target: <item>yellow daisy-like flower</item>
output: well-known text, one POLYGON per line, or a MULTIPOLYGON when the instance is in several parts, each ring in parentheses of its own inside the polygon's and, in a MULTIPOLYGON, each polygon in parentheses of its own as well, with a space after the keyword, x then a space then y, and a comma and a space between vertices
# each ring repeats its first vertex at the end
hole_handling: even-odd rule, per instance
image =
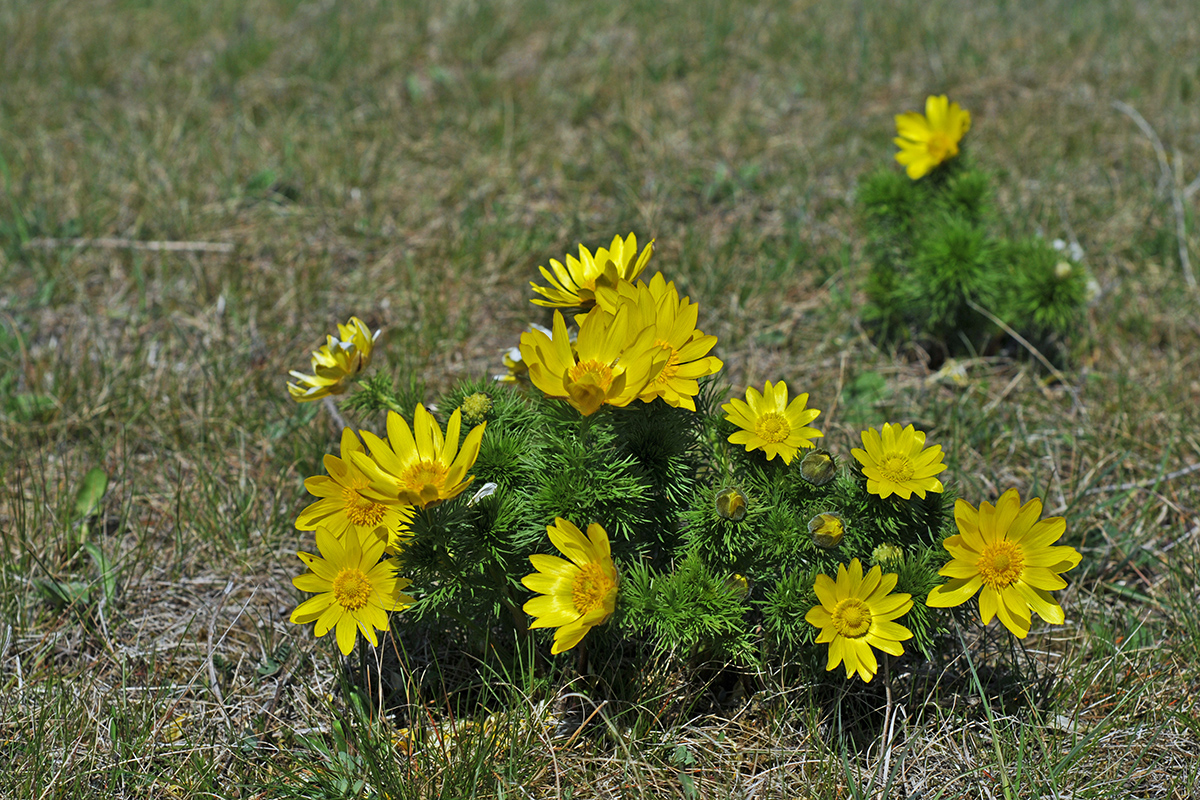
POLYGON ((387 419, 387 442, 368 431, 361 432, 371 455, 360 452, 352 454, 354 464, 371 480, 365 496, 378 501, 412 505, 422 508, 456 497, 468 487, 474 477, 466 475, 477 459, 486 423, 480 423, 467 434, 460 450, 461 411, 456 409, 451 416, 444 437, 437 422, 421 404, 415 408, 413 430, 397 412, 389 411, 387 419))
POLYGON ((777 455, 781 455, 785 464, 790 464, 799 449, 815 447, 811 440, 825 435, 815 428, 807 427, 821 412, 816 409, 806 409, 808 393, 800 394, 789 403, 786 382, 780 381, 774 385, 768 380, 762 394, 752 387, 748 387, 745 401, 735 398, 721 407, 728 415, 724 418, 743 429, 732 434, 729 438, 730 443, 745 445, 747 452, 756 449, 763 449, 769 462, 777 455))
POLYGON ((1067 586, 1060 574, 1078 566, 1082 555, 1071 546, 1051 546, 1065 533, 1065 520, 1060 516, 1038 521, 1042 510, 1041 500, 1034 499, 1022 505, 1016 489, 1008 489, 994 506, 985 501, 976 509, 961 498, 955 504, 955 520, 960 533, 945 540, 944 546, 953 558, 938 573, 952 579, 931 591, 925 604, 932 607, 955 607, 965 602, 981 589, 979 606, 983 623, 987 624, 996 616, 1017 638, 1025 638, 1031 626, 1031 610, 1051 624, 1062 624, 1065 618, 1063 610, 1049 593, 1067 586))
POLYGON ((315 623, 315 636, 320 637, 335 629, 338 647, 344 655, 350 655, 358 632, 374 646, 379 646, 375 630, 387 630, 389 626, 388 612, 402 610, 413 603, 413 598, 399 591, 410 584, 409 580, 396 577, 394 560, 381 560, 385 544, 372 534, 363 536, 351 529, 340 541, 328 528, 320 527, 315 531, 320 557, 303 551, 296 554, 311 570, 293 579, 293 584, 301 591, 318 593, 301 604, 291 614, 290 621, 299 624, 315 623))
POLYGON ((375 342, 381 331, 370 332, 364 321, 352 316, 346 325, 338 324, 338 338, 328 335, 327 344, 312 353, 311 366, 314 374, 310 375, 295 371, 289 372, 298 382, 288 384, 289 395, 297 402, 308 402, 347 391, 351 382, 358 374, 369 366, 375 342))
POLYGON ((353 453, 365 453, 363 446, 349 427, 342 431, 340 457, 327 454, 323 460, 329 476, 314 476, 305 479, 305 487, 310 494, 320 498, 302 511, 296 522, 296 528, 305 532, 325 527, 341 540, 348 529, 353 529, 360 534, 373 533, 386 543, 388 552, 397 553, 411 537, 409 527, 413 514, 411 506, 382 503, 367 497, 362 493, 369 488, 371 481, 352 461, 353 453))
POLYGON ((613 310, 621 305, 628 306, 632 317, 631 326, 635 329, 650 326, 654 332, 654 346, 661 349, 667 360, 661 370, 638 396, 645 402, 650 402, 659 397, 673 407, 695 411, 694 397, 699 391, 698 378, 717 373, 724 363, 716 357, 707 355, 717 342, 717 338, 696 329, 699 305, 690 302, 688 297, 680 298, 673 282, 668 283, 661 273, 656 273, 648 285, 639 281, 637 286, 622 280, 617 287, 597 288, 598 305, 606 310, 613 310))
POLYGON ((572 522, 556 517, 555 524, 546 527, 551 541, 570 561, 554 556, 538 554, 530 556, 531 563, 537 571, 521 579, 524 586, 542 595, 525 603, 523 610, 535 618, 530 628, 557 627, 551 652, 556 655, 577 645, 591 628, 606 622, 615 609, 619 580, 611 555, 607 533, 599 523, 589 524, 586 537, 572 522))
POLYGON ((551 337, 537 330, 522 334, 520 350, 532 381, 547 396, 566 400, 584 416, 589 416, 605 405, 624 407, 634 400, 663 368, 667 359, 665 352, 655 345, 653 328, 634 329, 631 325, 632 314, 626 306, 611 314, 597 307, 583 316, 577 339, 573 348, 561 312, 555 311, 551 337))
POLYGON ((609 248, 599 248, 594 256, 583 244, 579 245, 580 259, 568 255, 566 266, 551 258, 552 271, 540 266, 539 270, 550 286, 544 287, 531 282, 531 288, 542 297, 530 301, 540 306, 566 308, 578 307, 584 309, 592 308, 596 301, 595 292, 598 285, 616 286, 619 280, 633 281, 642 273, 653 252, 653 240, 638 254, 636 235, 632 233, 624 239, 615 235, 609 248))
POLYGON ((897 424, 885 423, 882 427, 882 435, 873 427, 860 434, 865 449, 853 448, 851 453, 861 463, 863 474, 867 477, 867 492, 886 498, 894 494, 908 501, 914 492, 923 499, 927 492, 943 492, 943 484, 935 476, 947 468, 942 462, 942 451, 939 444, 923 450, 927 436, 924 432, 915 430, 911 424, 904 428, 897 424))
POLYGON ((950 103, 945 95, 927 97, 925 116, 915 112, 906 112, 895 117, 898 135, 893 142, 902 149, 894 156, 900 164, 905 165, 908 176, 914 180, 921 178, 942 162, 958 155, 958 144, 970 127, 971 121, 969 112, 961 109, 957 103, 950 103))
POLYGON ((848 679, 856 672, 864 682, 870 682, 879 668, 872 647, 897 657, 903 654, 902 642, 912 637, 911 631, 893 621, 907 613, 912 607, 911 595, 904 593, 891 594, 899 577, 891 573, 884 575, 878 566, 873 567, 864 578, 859 559, 852 559, 848 570, 844 565, 839 565, 836 583, 824 574, 817 575, 814 587, 820 604, 810 609, 805 618, 807 622, 821 629, 815 643, 829 643, 827 671, 832 670, 840 663, 844 663, 848 679))

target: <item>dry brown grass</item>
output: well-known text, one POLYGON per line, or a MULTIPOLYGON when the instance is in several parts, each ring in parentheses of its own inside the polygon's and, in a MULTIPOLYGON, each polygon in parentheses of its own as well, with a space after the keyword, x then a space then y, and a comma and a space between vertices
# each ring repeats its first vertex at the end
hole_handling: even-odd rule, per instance
MULTIPOLYGON (((655 262, 699 302, 735 385, 783 376, 826 401, 829 441, 847 445, 864 422, 886 415, 924 421, 943 444, 964 496, 994 495, 1011 484, 1043 495, 1086 555, 1086 568, 1065 596, 1069 625, 1036 641, 1063 676, 1053 717, 1001 716, 990 726, 972 709, 905 706, 890 796, 1002 796, 992 738, 1026 759, 1027 795, 1056 787, 1061 797, 1193 797, 1198 777, 1196 571, 1200 550, 1200 483, 1194 473, 1153 485, 1153 479, 1200 462, 1200 314, 1183 281, 1171 193, 1185 197, 1186 248, 1198 262, 1195 177, 1200 170, 1200 21, 1189 2, 1017 3, 754 4, 328 3, 57 2, 0 8, 0 159, 0 686, 0 793, 15 797, 303 796, 310 756, 295 731, 328 730, 336 675, 328 649, 288 622, 302 484, 335 440, 327 416, 289 405, 282 381, 334 322, 354 313, 383 329, 388 367, 435 390, 497 369, 500 353, 539 312, 527 304, 527 282, 551 256, 631 230, 659 241, 655 262), (1079 240, 1103 291, 1083 333, 1090 344, 1061 386, 1022 357, 973 360, 965 388, 936 381, 917 350, 880 351, 855 326, 863 268, 852 198, 857 177, 890 157, 891 115, 943 90, 974 113, 971 152, 990 171, 1014 231, 1079 240), (34 580, 96 580, 95 568, 75 550, 74 488, 93 465, 111 477, 95 537, 119 573, 115 598, 71 611, 54 608, 34 580), (231 254, 26 246, 33 236, 230 242, 231 254), (1153 144, 1112 101, 1132 104, 1164 141, 1175 183, 1163 185, 1153 144), (881 392, 854 393, 867 373, 887 378, 881 392)), ((479 795, 682 796, 686 771, 701 797, 860 797, 880 749, 843 749, 808 701, 788 693, 750 722, 750 704, 629 739, 620 730, 556 751, 560 741, 528 734, 473 784, 454 757, 424 759, 415 795, 478 787, 479 795), (682 767, 670 757, 681 744, 698 760, 682 767)))

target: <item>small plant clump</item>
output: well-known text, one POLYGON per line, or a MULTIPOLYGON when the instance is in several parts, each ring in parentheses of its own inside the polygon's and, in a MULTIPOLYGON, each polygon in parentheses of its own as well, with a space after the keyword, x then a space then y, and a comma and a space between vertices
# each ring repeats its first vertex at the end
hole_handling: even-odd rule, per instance
MULTIPOLYGON (((552 657, 579 647, 620 658, 629 641, 696 662, 797 663, 870 682, 880 670, 880 658, 934 653, 956 609, 978 594, 981 621, 997 618, 1018 638, 1028 634, 1034 613, 1052 624, 1065 619, 1051 592, 1067 585, 1060 575, 1080 562, 1078 551, 1054 544, 1066 530, 1062 518, 1040 519, 1041 503, 1007 491, 994 503, 950 502, 941 448, 913 426, 886 422, 861 432, 862 446, 844 454, 818 448, 820 410, 780 379, 721 403, 716 338, 697 329, 699 308, 660 273, 642 279, 653 251, 630 236, 541 271, 550 287, 535 286, 535 303, 554 309, 551 328, 533 326, 505 356, 508 372, 496 379, 464 381, 429 406, 359 375, 377 338, 354 317, 312 357, 317 376, 295 375, 311 389, 292 389, 294 400, 328 402, 361 379, 363 386, 346 408, 364 416, 383 412, 386 436, 345 428, 339 454, 324 457, 325 472, 304 482, 316 500, 299 515, 297 528, 314 532, 319 555, 298 553, 307 570, 292 582, 311 596, 296 607, 291 620, 333 637, 346 656, 418 619, 434 619, 461 632, 463 641, 540 648, 552 657)), ((979 246, 980 237, 962 221, 941 231, 941 248, 979 246)), ((958 309, 945 307, 944 319, 962 322, 958 309)))
POLYGON ((858 189, 858 206, 867 234, 867 256, 870 263, 864 321, 880 340, 896 342, 914 337, 939 355, 980 354, 994 348, 1010 330, 1061 360, 1070 354, 1072 334, 1077 331, 1089 293, 1089 275, 1082 265, 1037 236, 1014 239, 1002 236, 991 197, 989 176, 968 164, 958 148, 971 123, 970 114, 943 96, 928 97, 925 116, 911 111, 897 116, 896 160, 907 167, 905 174, 883 169, 867 177, 858 189))

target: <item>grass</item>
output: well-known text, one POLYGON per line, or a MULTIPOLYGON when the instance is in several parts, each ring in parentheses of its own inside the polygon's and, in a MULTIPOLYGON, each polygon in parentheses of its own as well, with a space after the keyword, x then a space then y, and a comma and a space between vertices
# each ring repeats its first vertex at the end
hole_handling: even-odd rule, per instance
POLYGON ((0 795, 15 797, 339 797, 379 791, 394 797, 1192 797, 1200 784, 1196 593, 1200 538, 1200 480, 1167 476, 1200 461, 1197 296, 1184 282, 1170 191, 1187 192, 1185 246, 1198 261, 1195 176, 1200 169, 1200 32, 1189 2, 827 4, 790 3, 346 3, 56 0, 0 6, 0 472, 0 795), (490 725, 410 713, 411 747, 344 696, 330 646, 288 622, 303 486, 335 439, 327 414, 289 403, 282 384, 329 328, 353 313, 383 329, 386 366, 435 390, 491 372, 528 322, 547 318, 526 301, 539 263, 630 230, 658 240, 655 262, 698 302, 734 386, 786 376, 826 409, 826 441, 847 447, 864 422, 918 420, 943 447, 962 495, 995 497, 1009 485, 1042 496, 1086 557, 1064 599, 1069 624, 1030 636, 1027 655, 1052 681, 1049 705, 1008 702, 994 684, 999 657, 946 666, 944 674, 898 676, 895 746, 880 748, 878 711, 855 711, 849 698, 823 706, 785 680, 761 676, 751 697, 687 708, 702 690, 670 670, 648 683, 636 724, 597 704, 595 733, 566 742, 534 723, 558 713, 548 688, 499 684, 490 725), (1047 382, 1031 359, 972 359, 963 388, 933 379, 918 349, 880 350, 855 325, 865 267, 852 199, 856 179, 891 157, 892 116, 943 90, 973 112, 972 157, 992 173, 1013 232, 1079 241, 1101 289, 1067 385, 1047 382), (171 252, 37 243, 48 236, 231 243, 233 252, 171 252), (109 488, 87 529, 100 557, 80 553, 79 486, 94 467, 106 473, 109 488), (1164 186, 1152 144, 1112 101, 1133 105, 1162 138, 1175 173, 1164 186))

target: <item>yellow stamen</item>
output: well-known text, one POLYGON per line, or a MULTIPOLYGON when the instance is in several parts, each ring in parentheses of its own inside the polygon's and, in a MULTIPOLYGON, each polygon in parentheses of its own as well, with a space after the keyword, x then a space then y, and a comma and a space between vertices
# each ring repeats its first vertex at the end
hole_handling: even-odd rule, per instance
POLYGON ((679 353, 670 343, 665 340, 660 339, 655 342, 655 345, 668 352, 668 360, 655 380, 656 384, 666 384, 673 380, 679 368, 679 353))
POLYGON ((344 511, 351 523, 357 526, 373 528, 380 525, 387 509, 384 505, 370 501, 362 497, 358 490, 365 487, 365 482, 360 486, 343 487, 343 494, 344 511))
POLYGON ((894 453, 887 453, 879 464, 879 469, 882 476, 893 483, 900 484, 908 481, 912 478, 914 471, 912 463, 906 455, 894 453))
POLYGON ((831 614, 833 625, 840 635, 850 638, 859 638, 865 635, 870 628, 872 617, 870 608, 865 601, 856 597, 850 597, 838 602, 831 614))
POLYGON ((416 495, 425 503, 430 503, 440 497, 445 487, 448 469, 438 461, 426 460, 417 463, 408 468, 400 478, 398 482, 401 489, 416 495))
POLYGON ((777 412, 771 411, 765 413, 758 418, 755 424, 755 432, 757 436, 766 442, 773 444, 777 444, 785 441, 791 433, 791 429, 785 417, 777 412))
POLYGON ((604 599, 610 592, 614 585, 612 580, 597 563, 588 563, 580 567, 580 572, 573 581, 571 594, 573 607, 581 614, 586 614, 601 606, 604 599))
POLYGON ((1021 577, 1024 561, 1023 551, 1016 544, 1006 539, 1000 539, 986 546, 976 565, 979 574, 984 584, 998 590, 1006 588, 1021 577))
POLYGON ((357 568, 347 568, 342 570, 337 574, 332 582, 332 590, 337 603, 345 609, 352 611, 363 608, 367 603, 372 591, 372 587, 365 573, 357 568))

